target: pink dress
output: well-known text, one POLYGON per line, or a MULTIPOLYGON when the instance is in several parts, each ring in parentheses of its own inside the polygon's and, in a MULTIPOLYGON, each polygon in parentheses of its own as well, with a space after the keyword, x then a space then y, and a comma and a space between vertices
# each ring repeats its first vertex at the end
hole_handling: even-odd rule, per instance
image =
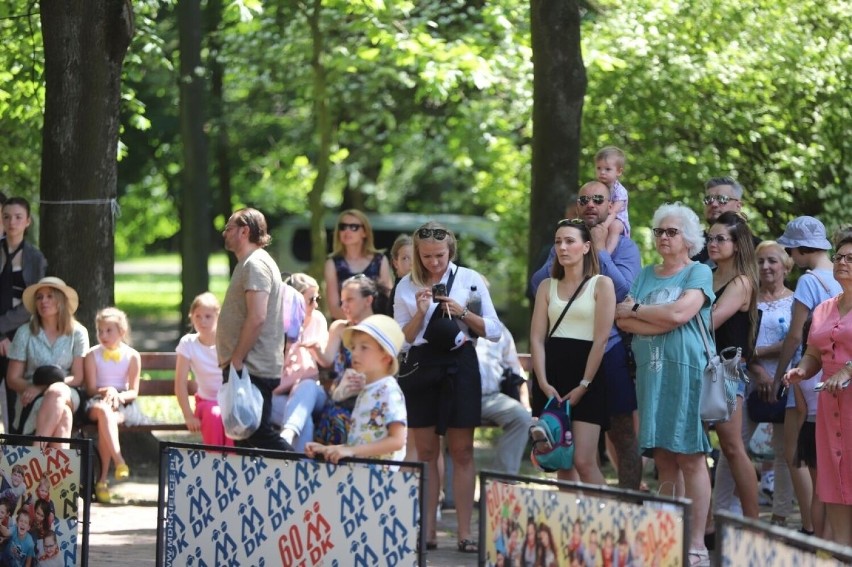
MULTIPOLYGON (((822 392, 818 394, 816 425, 817 472, 817 493, 825 503, 852 505, 852 386, 835 394, 822 392)), ((842 369, 847 361, 852 360, 852 312, 841 318, 838 309, 838 296, 819 304, 814 311, 808 343, 820 351, 824 381, 842 369)))

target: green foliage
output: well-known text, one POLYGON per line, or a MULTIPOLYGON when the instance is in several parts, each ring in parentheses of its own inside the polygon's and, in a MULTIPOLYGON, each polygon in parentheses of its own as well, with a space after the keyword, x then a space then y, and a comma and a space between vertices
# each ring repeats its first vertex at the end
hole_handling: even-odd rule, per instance
POLYGON ((629 157, 624 179, 631 195, 630 218, 635 227, 647 227, 652 211, 664 201, 681 200, 701 212, 702 183, 709 177, 733 174, 746 188, 745 207, 758 234, 779 235, 790 218, 804 213, 822 217, 829 226, 839 223, 852 202, 849 129, 851 104, 846 92, 852 68, 852 47, 848 30, 852 5, 844 1, 814 2, 785 2, 754 0, 736 3, 709 0, 647 1, 611 4, 604 16, 583 29, 590 87, 584 111, 584 164, 592 176, 594 151, 605 144, 615 144, 626 150, 629 157))

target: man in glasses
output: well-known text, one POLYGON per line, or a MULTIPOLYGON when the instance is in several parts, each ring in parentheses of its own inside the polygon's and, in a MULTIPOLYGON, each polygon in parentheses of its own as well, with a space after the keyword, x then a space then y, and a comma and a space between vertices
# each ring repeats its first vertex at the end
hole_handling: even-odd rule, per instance
MULTIPOLYGON (((633 419, 637 406, 635 386, 629 374, 627 349, 614 323, 601 365, 607 378, 607 393, 610 416, 610 429, 607 434, 615 449, 618 465, 619 487, 637 490, 640 486, 642 470, 633 419)), ((590 230, 593 244, 599 258, 601 273, 611 278, 614 284, 617 302, 621 302, 627 295, 635 278, 641 269, 639 250, 633 241, 622 235, 613 252, 608 252, 606 246, 607 230, 604 223, 610 213, 611 197, 609 187, 598 181, 592 181, 581 187, 577 201, 577 212, 590 230)), ((552 247, 547 260, 531 277, 530 286, 533 296, 540 283, 550 276, 550 270, 556 254, 552 247)))
MULTIPOLYGON (((740 213, 742 205, 743 188, 737 181, 730 177, 715 177, 706 181, 703 201, 704 205, 704 216, 709 228, 723 213, 731 211, 740 213)), ((706 246, 692 259, 706 264, 713 265, 709 258, 706 246)), ((760 239, 756 239, 755 246, 759 243, 760 239)))
POLYGON ((217 326, 216 343, 219 365, 223 370, 224 381, 228 380, 231 365, 238 372, 247 367, 251 381, 261 393, 263 398, 260 426, 248 439, 235 441, 236 446, 292 451, 292 446, 282 438, 270 421, 272 391, 279 383, 283 368, 283 350, 285 342, 282 297, 284 286, 278 266, 265 249, 271 239, 267 232, 267 224, 264 215, 258 210, 246 208, 234 212, 227 222, 222 234, 226 250, 233 253, 237 260, 220 312, 217 326))

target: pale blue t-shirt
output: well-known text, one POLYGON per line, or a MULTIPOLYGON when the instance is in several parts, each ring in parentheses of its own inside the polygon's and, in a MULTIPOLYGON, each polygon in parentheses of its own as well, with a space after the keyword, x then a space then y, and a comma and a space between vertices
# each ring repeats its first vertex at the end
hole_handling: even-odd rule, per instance
MULTIPOLYGON (((811 312, 821 303, 841 293, 842 289, 840 285, 834 278, 833 271, 829 269, 814 269, 802 274, 798 280, 794 294, 794 299, 802 304, 811 312)), ((817 393, 813 389, 816 384, 822 380, 822 371, 819 371, 811 378, 800 383, 800 388, 805 400, 808 410, 808 418, 815 418, 817 405, 817 393)), ((793 388, 789 388, 788 393, 788 400, 787 407, 795 407, 795 400, 793 388)))

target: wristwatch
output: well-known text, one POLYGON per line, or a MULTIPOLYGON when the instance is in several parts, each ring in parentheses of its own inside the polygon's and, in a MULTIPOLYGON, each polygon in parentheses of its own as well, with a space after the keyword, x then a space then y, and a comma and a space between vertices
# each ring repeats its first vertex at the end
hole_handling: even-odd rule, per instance
POLYGON ((587 389, 590 387, 591 383, 591 381, 586 379, 582 379, 579 384, 586 389, 587 389))
POLYGON ((638 311, 641 305, 641 304, 637 302, 636 304, 635 302, 631 310, 634 314, 634 316, 638 317, 638 311))

